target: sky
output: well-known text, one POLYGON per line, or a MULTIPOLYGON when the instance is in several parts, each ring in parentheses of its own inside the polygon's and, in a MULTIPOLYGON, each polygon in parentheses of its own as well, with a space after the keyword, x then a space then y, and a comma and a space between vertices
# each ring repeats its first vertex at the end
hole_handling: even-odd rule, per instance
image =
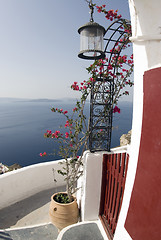
MULTIPOLYGON (((78 28, 88 22, 90 18, 88 3, 84 0, 0 0, 0 88, 0 97, 23 98, 35 99, 39 98, 58 99, 76 97, 76 93, 69 88, 74 81, 80 82, 89 78, 86 68, 92 63, 87 60, 79 59, 78 55, 80 44, 80 37, 78 33, 78 28)), ((128 0, 93 0, 93 3, 100 5, 105 4, 110 9, 118 9, 123 18, 130 19, 128 4, 128 0)), ((95 11, 94 16, 94 20, 105 27, 105 30, 111 22, 108 22, 103 15, 95 11)), ((130 102, 132 98, 132 94, 128 98, 130 102)))

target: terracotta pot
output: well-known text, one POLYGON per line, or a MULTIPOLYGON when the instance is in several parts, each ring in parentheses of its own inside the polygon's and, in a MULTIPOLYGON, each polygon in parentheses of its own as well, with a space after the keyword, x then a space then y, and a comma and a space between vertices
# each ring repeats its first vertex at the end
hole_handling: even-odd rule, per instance
POLYGON ((57 193, 51 196, 51 201, 50 206, 49 213, 51 220, 52 224, 54 225, 60 230, 67 226, 78 222, 78 218, 79 214, 77 202, 75 197, 74 200, 74 201, 70 203, 59 203, 54 200, 54 196, 60 193, 57 193))

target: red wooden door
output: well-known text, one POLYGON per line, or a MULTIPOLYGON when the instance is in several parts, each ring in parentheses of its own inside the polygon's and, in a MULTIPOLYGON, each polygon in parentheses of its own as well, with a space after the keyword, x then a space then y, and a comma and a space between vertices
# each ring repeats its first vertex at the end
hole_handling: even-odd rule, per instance
POLYGON ((113 237, 116 227, 121 207, 123 196, 125 184, 127 170, 128 164, 129 155, 125 153, 117 153, 113 154, 104 154, 103 157, 103 162, 102 183, 101 197, 100 210, 100 217, 107 233, 110 239, 113 239, 113 237))

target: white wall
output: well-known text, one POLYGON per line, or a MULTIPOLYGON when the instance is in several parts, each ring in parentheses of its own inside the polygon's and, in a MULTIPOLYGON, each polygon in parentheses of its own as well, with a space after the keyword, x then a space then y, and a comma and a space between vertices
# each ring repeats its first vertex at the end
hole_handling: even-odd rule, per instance
POLYGON ((16 170, 0 175, 0 209, 10 205, 18 201, 30 196, 39 192, 53 187, 53 188, 65 185, 62 176, 56 172, 59 169, 61 169, 59 162, 63 161, 61 160, 57 161, 55 161, 37 164, 22 168, 18 170, 16 170), (56 169, 55 170, 55 175, 57 182, 56 184, 53 180, 53 175, 52 168, 56 169))
POLYGON ((114 240, 131 240, 131 238, 124 227, 125 222, 130 200, 133 185, 135 177, 139 151, 141 132, 142 123, 143 101, 143 75, 145 71, 157 67, 161 67, 161 16, 160 18, 161 0, 129 0, 129 4, 131 17, 132 27, 132 36, 131 41, 133 41, 134 65, 134 80, 133 113, 132 136, 131 143, 130 156, 127 175, 124 196, 121 210, 114 238, 114 240))
POLYGON ((81 217, 82 221, 86 221, 97 220, 98 218, 100 201, 101 189, 102 171, 102 167, 103 153, 105 153, 106 152, 91 153, 87 150, 84 155, 84 174, 82 179, 83 181, 82 191, 81 206, 81 217))

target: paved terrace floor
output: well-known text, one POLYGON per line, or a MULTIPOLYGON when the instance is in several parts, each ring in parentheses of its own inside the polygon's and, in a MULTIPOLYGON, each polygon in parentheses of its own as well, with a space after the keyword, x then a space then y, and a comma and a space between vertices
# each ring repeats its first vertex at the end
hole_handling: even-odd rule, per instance
POLYGON ((66 187, 60 187, 54 189, 54 188, 43 191, 31 196, 31 197, 27 198, 12 205, 8 207, 4 208, 0 210, 0 229, 17 228, 30 226, 48 223, 50 222, 49 213, 49 208, 51 195, 59 191, 64 191, 66 187))
POLYGON ((52 240, 57 238, 58 232, 56 228, 50 223, 49 212, 49 208, 51 195, 59 191, 64 191, 66 187, 60 187, 58 188, 54 188, 43 191, 31 196, 8 207, 4 208, 0 210, 0 239, 4 239, 8 240, 12 239, 17 240, 48 240, 52 240), (45 225, 43 226, 32 228, 37 225, 45 225), (18 228, 25 228, 27 229, 14 230, 18 228))
MULTIPOLYGON (((58 235, 57 229, 50 223, 49 212, 49 207, 51 195, 56 192, 65 190, 65 187, 60 187, 62 188, 49 189, 38 193, 30 197, 16 203, 6 208, 0 210, 0 240, 56 240, 58 235)), ((102 234, 101 234, 97 224, 93 223, 86 223, 88 224, 73 227, 66 232, 62 237, 62 240, 103 240, 102 234)))

